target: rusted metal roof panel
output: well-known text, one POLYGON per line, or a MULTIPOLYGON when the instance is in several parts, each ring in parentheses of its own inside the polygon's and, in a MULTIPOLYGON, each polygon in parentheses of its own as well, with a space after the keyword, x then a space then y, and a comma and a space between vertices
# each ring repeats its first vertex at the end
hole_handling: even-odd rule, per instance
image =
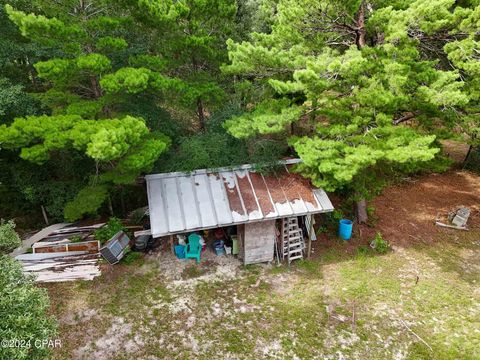
POLYGON ((296 216, 333 211, 333 207, 327 195, 323 190, 312 187, 308 181, 298 175, 289 173, 287 165, 298 163, 298 159, 284 161, 285 168, 284 172, 275 176, 268 176, 257 173, 251 165, 245 165, 234 168, 224 168, 212 170, 198 170, 191 173, 183 173, 179 172, 150 175, 146 175, 151 227, 151 233, 155 237, 184 232, 292 216, 296 216))

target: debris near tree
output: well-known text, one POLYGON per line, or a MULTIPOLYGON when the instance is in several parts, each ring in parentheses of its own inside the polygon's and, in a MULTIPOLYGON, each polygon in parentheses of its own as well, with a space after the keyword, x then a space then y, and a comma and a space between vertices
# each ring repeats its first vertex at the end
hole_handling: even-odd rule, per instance
POLYGON ((130 240, 128 236, 122 231, 118 231, 100 250, 102 256, 111 264, 115 264, 119 262, 124 256, 124 255, 130 251, 130 240))
POLYGON ((451 223, 457 226, 464 227, 466 227, 467 222, 471 212, 469 208, 465 207, 460 207, 457 211, 449 213, 449 219, 451 223))
POLYGON ((435 223, 438 226, 455 229, 462 230, 468 230, 467 222, 471 213, 470 209, 466 207, 462 206, 453 211, 449 212, 447 216, 449 224, 440 221, 438 214, 435 223))

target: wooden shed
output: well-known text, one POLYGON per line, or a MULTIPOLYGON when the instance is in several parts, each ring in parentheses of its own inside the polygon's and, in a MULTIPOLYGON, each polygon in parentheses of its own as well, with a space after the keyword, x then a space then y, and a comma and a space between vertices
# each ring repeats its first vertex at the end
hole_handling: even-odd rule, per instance
POLYGON ((152 236, 157 237, 230 226, 237 226, 241 252, 239 256, 246 264, 271 261, 274 257, 275 241, 279 240, 281 254, 287 254, 298 245, 289 244, 289 239, 298 238, 303 242, 304 235, 299 226, 308 223, 307 233, 311 227, 313 214, 333 211, 333 207, 326 193, 321 189, 311 186, 310 182, 297 174, 290 173, 289 168, 301 160, 293 159, 282 162, 282 169, 273 175, 264 175, 256 171, 254 165, 244 165, 233 168, 222 168, 210 170, 203 169, 187 173, 178 172, 146 175, 150 219, 152 236))

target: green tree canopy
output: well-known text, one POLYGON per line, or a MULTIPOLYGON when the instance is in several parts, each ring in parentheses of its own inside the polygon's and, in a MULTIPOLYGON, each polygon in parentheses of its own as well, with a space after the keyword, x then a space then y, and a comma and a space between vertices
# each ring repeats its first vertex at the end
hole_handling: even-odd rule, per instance
MULTIPOLYGON (((471 95, 459 69, 443 68, 440 63, 441 58, 428 54, 415 34, 423 34, 423 42, 452 22, 463 23, 479 11, 475 5, 456 6, 454 1, 402 1, 394 2, 376 1, 280 0, 270 33, 252 33, 250 42, 228 42, 230 63, 224 67, 224 73, 242 76, 248 88, 254 89, 259 100, 250 112, 232 118, 225 124, 229 132, 237 137, 248 137, 288 131, 294 123, 298 132, 290 132, 289 142, 304 162, 297 168, 316 185, 331 191, 338 189, 349 189, 357 194, 357 201, 372 194, 384 169, 391 167, 408 168, 404 165, 432 160, 439 151, 435 144, 435 136, 421 132, 436 119, 447 118, 470 103, 471 95), (405 121, 415 118, 420 122, 420 127, 402 126, 405 121)), ((463 28, 474 37, 476 30, 463 28)), ((361 219, 365 220, 364 201, 361 219)))
POLYGON ((132 20, 127 16, 117 16, 113 5, 109 1, 94 5, 81 2, 67 5, 46 3, 42 8, 44 15, 30 14, 15 9, 7 4, 5 8, 8 16, 18 27, 22 35, 41 45, 54 49, 47 60, 35 62, 34 66, 38 76, 46 83, 47 91, 35 95, 51 110, 51 115, 19 117, 9 126, 4 125, 0 132, 0 146, 5 150, 20 150, 20 155, 23 159, 39 164, 55 159, 63 152, 76 152, 92 159, 95 167, 91 169, 91 178, 87 187, 78 193, 69 209, 91 197, 93 193, 100 197, 87 208, 76 206, 77 212, 67 211, 68 219, 73 220, 96 211, 92 206, 100 207, 108 196, 108 191, 92 191, 100 185, 132 183, 138 175, 151 169, 161 153, 165 151, 170 142, 167 137, 158 132, 151 132, 142 118, 129 116, 124 111, 130 93, 148 90, 161 91, 170 90, 182 82, 141 67, 131 67, 128 63, 135 54, 124 36, 132 20), (152 87, 144 86, 145 81, 151 82, 152 87))
MULTIPOLYGON (((180 101, 185 107, 194 108, 198 120, 198 127, 203 131, 209 110, 219 105, 226 95, 224 91, 225 85, 220 73, 220 65, 227 60, 226 41, 231 36, 238 37, 241 25, 236 22, 237 4, 235 0, 196 0, 174 1, 148 1, 141 0, 130 2, 133 15, 137 21, 152 30, 151 34, 153 38, 150 51, 158 55, 154 57, 143 56, 138 58, 148 70, 164 69, 170 76, 183 80, 171 85, 180 101)), ((164 79, 152 79, 151 74, 146 72, 141 75, 153 85, 164 82, 164 79)))

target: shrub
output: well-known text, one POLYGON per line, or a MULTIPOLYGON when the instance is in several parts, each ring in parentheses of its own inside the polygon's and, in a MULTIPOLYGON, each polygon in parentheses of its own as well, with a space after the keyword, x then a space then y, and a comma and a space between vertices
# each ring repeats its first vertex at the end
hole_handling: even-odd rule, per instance
POLYGON ((381 233, 377 233, 374 239, 371 243, 371 247, 378 253, 384 254, 385 253, 389 250, 389 245, 387 241, 383 239, 381 233))
POLYGON ((15 228, 16 226, 13 220, 6 222, 2 219, 0 223, 0 253, 8 253, 12 251, 16 248, 21 245, 21 240, 18 234, 16 233, 15 228))
POLYGON ((101 244, 103 244, 109 240, 111 238, 118 232, 122 230, 126 232, 126 229, 122 224, 120 219, 113 217, 111 217, 108 221, 106 225, 99 229, 94 232, 95 239, 100 241, 101 244))
POLYGON ((369 249, 368 246, 362 245, 358 247, 357 250, 358 255, 359 255, 363 256, 368 254, 369 253, 369 249))
POLYGON ((31 276, 26 276, 23 272, 19 262, 5 255, 0 255, 0 340, 20 340, 32 346, 18 347, 0 347, 0 358, 16 360, 25 359, 39 359, 48 358, 51 352, 50 348, 35 346, 35 340, 39 341, 52 339, 56 334, 57 323, 54 317, 48 315, 50 304, 46 290, 36 287, 31 276))
POLYGON ((99 185, 95 186, 88 186, 79 191, 75 198, 71 201, 67 203, 64 209, 64 216, 67 221, 75 221, 81 219, 85 215, 96 215, 99 209, 106 199, 108 195, 108 188, 104 185, 99 185))
POLYGON ((126 265, 130 265, 134 263, 143 256, 140 252, 135 252, 133 251, 129 248, 127 248, 123 257, 121 260, 121 263, 126 265))

